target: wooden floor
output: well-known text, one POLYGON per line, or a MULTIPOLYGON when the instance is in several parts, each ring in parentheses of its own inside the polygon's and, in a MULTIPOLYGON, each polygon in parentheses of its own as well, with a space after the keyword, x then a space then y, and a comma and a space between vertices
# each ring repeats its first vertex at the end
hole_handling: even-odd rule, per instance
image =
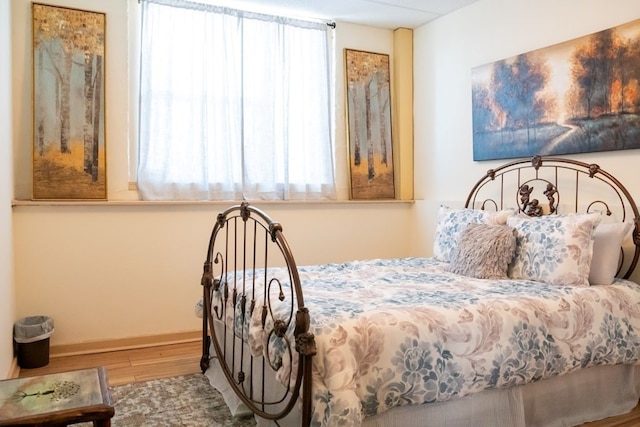
MULTIPOLYGON (((110 385, 117 385, 200 372, 199 366, 201 351, 201 342, 193 342, 152 347, 141 349, 125 350, 84 355, 57 357, 51 357, 48 365, 41 368, 20 370, 20 377, 27 377, 100 366, 106 366, 110 385)), ((633 411, 627 414, 595 422, 583 424, 583 426, 596 427, 640 427, 640 404, 633 411)))
POLYGON ((101 366, 106 367, 110 386, 117 385, 200 372, 201 341, 167 345, 139 349, 125 350, 74 356, 50 357, 49 364, 41 368, 27 369, 21 369, 18 377, 28 377, 101 366))

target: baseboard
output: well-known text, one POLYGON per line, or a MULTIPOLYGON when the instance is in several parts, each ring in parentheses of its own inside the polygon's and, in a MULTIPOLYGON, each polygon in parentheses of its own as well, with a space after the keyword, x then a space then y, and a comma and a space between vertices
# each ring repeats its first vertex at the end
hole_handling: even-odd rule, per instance
POLYGON ((17 357, 14 357, 10 369, 6 378, 7 379, 14 379, 19 377, 20 369, 19 365, 18 367, 17 357))
POLYGON ((202 331, 188 331, 182 332, 148 336, 136 337, 86 342, 74 344, 62 345, 52 345, 50 349, 50 357, 58 357, 76 355, 99 353, 110 351, 125 350, 129 349, 153 347, 153 346, 173 344, 198 341, 202 339, 202 331))

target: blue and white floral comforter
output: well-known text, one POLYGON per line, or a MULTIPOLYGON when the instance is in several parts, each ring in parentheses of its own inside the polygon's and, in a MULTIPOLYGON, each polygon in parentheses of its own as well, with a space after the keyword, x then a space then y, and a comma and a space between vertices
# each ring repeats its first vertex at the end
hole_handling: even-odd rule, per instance
MULTIPOLYGON (((448 273, 445 263, 423 258, 360 261, 299 268, 305 301, 311 316, 311 331, 315 336, 318 352, 313 361, 313 426, 359 426, 364 417, 380 414, 395 406, 440 402, 490 389, 511 387, 597 365, 638 362, 640 354, 640 287, 633 282, 618 280, 607 286, 578 287, 547 285, 539 282, 518 280, 481 280, 448 273)), ((248 328, 250 346, 256 355, 263 351, 264 338, 256 310, 248 328)))

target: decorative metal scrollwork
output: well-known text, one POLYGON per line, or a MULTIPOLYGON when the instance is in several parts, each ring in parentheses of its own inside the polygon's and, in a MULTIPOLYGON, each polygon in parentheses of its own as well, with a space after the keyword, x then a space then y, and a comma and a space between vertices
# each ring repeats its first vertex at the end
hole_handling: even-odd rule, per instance
POLYGON ((550 214, 552 214, 556 213, 555 198, 557 191, 555 187, 552 183, 547 183, 547 187, 543 193, 547 198, 548 202, 549 202, 550 214))
POLYGON ((606 216, 610 216, 612 215, 612 211, 610 210, 609 205, 605 202, 601 200, 597 200, 595 201, 590 203, 587 208, 585 212, 592 212, 592 207, 595 205, 600 204, 604 206, 604 212, 606 216))
MULTIPOLYGON (((520 211, 531 217, 538 217, 544 215, 544 210, 538 199, 531 197, 534 187, 526 183, 520 186, 518 190, 520 211)), ((553 214, 557 212, 557 205, 556 196, 558 192, 555 185, 550 182, 543 180, 538 181, 548 182, 545 189, 543 192, 547 199, 549 210, 549 214, 553 214)))
POLYGON ((531 194, 534 188, 535 187, 524 184, 520 186, 518 193, 520 197, 520 208, 522 212, 529 216, 536 217, 542 216, 542 209, 539 205, 538 199, 530 199, 531 194))
POLYGON ((222 372, 237 395, 254 413, 279 425, 277 420, 282 418, 295 406, 301 393, 303 397, 302 423, 309 426, 311 418, 310 402, 311 388, 311 355, 316 354, 315 337, 309 333, 309 315, 304 305, 298 272, 280 224, 272 221, 264 212, 244 202, 219 213, 211 235, 201 283, 204 289, 203 350, 201 365, 203 372, 209 367, 210 347, 215 350, 222 372), (278 375, 289 379, 282 396, 265 400, 264 386, 255 388, 254 378, 263 378, 268 369, 279 371, 278 375), (261 363, 254 363, 254 347, 244 348, 249 342, 261 346, 261 363), (260 321, 263 329, 250 334, 248 326, 260 321), (287 269, 279 267, 283 260, 287 269), (264 253, 259 253, 264 244, 264 253), (225 227, 227 232, 219 233, 225 227))
POLYGON ((483 201, 480 207, 480 209, 485 210, 487 209, 487 204, 490 203, 492 204, 495 211, 498 211, 499 209, 498 205, 496 201, 492 199, 487 199, 483 201))

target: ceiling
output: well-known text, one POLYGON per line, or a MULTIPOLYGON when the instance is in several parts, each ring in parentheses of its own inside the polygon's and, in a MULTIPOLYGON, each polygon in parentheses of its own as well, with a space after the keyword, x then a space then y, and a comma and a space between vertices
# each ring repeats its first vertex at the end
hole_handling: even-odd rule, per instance
POLYGON ((384 28, 394 29, 402 27, 414 29, 432 20, 475 2, 476 0, 233 0, 230 4, 237 8, 246 8, 242 6, 249 6, 254 10, 266 13, 272 13, 277 12, 294 16, 342 21, 384 28))

